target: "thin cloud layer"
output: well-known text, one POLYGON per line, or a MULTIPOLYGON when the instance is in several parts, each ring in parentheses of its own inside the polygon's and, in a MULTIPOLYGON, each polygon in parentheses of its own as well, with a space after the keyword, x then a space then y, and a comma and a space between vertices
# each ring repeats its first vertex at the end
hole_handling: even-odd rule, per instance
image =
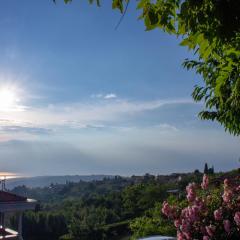
MULTIPOLYGON (((164 100, 146 101, 132 101, 117 99, 115 101, 107 102, 103 101, 66 104, 49 105, 44 108, 28 107, 25 111, 19 112, 7 112, 9 113, 1 112, 2 120, 0 120, 0 130, 4 132, 25 132, 31 134, 46 134, 57 128, 59 129, 67 127, 84 128, 90 128, 99 129, 107 126, 110 127, 123 127, 129 125, 128 122, 135 116, 139 114, 144 114, 151 115, 151 111, 159 109, 165 106, 192 104, 195 105, 191 100, 185 99, 164 100), (18 119, 17 123, 15 119, 18 119)), ((166 128, 171 125, 166 122, 159 122, 159 126, 166 128), (166 124, 165 126, 160 124, 166 124)), ((136 118, 131 124, 131 127, 138 126, 138 121, 136 118)))
POLYGON ((26 133, 40 135, 50 134, 52 131, 51 129, 34 127, 28 127, 12 125, 13 126, 0 126, 0 132, 5 133, 22 133, 20 132, 26 133))
POLYGON ((63 143, 59 139, 55 142, 49 140, 41 141, 10 141, 0 143, 0 147, 1 157, 0 162, 2 171, 6 171, 10 169, 15 172, 34 175, 71 174, 119 174, 123 175, 142 174, 147 172, 157 174, 192 171, 196 169, 202 170, 205 162, 215 166, 215 170, 228 170, 237 166, 237 160, 239 156, 239 140, 230 136, 225 137, 224 133, 215 132, 211 132, 207 135, 198 131, 192 133, 188 133, 180 131, 164 132, 158 129, 132 129, 113 137, 110 133, 88 136, 83 135, 77 136, 70 141, 66 142, 66 138, 63 143))

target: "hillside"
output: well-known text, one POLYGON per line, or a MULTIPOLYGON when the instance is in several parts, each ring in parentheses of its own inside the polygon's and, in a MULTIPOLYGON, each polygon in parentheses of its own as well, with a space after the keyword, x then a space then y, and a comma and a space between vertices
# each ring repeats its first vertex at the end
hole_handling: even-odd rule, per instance
MULTIPOLYGON (((176 174, 155 176, 148 174, 142 176, 122 177, 118 176, 110 177, 102 176, 102 180, 96 180, 96 175, 91 182, 89 177, 77 182, 72 182, 52 184, 44 187, 28 187, 23 185, 17 186, 11 190, 15 193, 37 199, 39 203, 36 212, 31 212, 24 214, 23 223, 23 231, 24 239, 29 240, 38 240, 42 239, 49 240, 58 240, 62 235, 62 239, 74 240, 79 239, 83 240, 110 239, 114 239, 119 240, 130 235, 130 224, 136 217, 140 217, 147 211, 168 197, 169 193, 167 191, 171 189, 183 189, 190 178, 196 181, 200 181, 202 173, 191 173, 187 174, 176 174)), ((11 219, 12 226, 14 229, 15 218, 11 219)), ((60 177, 60 179, 65 179, 65 177, 60 177)), ((52 180, 55 178, 48 178, 52 180)))
MULTIPOLYGON (((190 182, 201 183, 203 174, 199 170, 192 173, 164 175, 155 176, 148 174, 141 176, 124 177, 116 176, 109 178, 105 177, 100 180, 85 181, 81 180, 77 182, 69 182, 61 184, 53 184, 43 187, 27 187, 22 185, 15 187, 12 191, 17 194, 27 196, 38 200, 38 205, 36 211, 24 214, 23 223, 23 229, 24 239, 29 240, 38 240, 42 239, 49 240, 92 240, 113 239, 120 240, 131 235, 139 237, 154 234, 165 234, 176 235, 173 226, 166 222, 161 217, 161 205, 163 201, 170 198, 171 201, 177 201, 184 198, 186 185, 190 182)), ((235 170, 227 173, 217 173, 209 175, 213 186, 218 186, 220 181, 224 178, 234 178, 239 175, 239 170, 235 170)), ((14 218, 11 219, 12 228, 16 227, 16 222, 14 218)))
POLYGON ((113 176, 109 175, 66 175, 62 176, 43 176, 29 177, 25 177, 9 179, 6 184, 7 189, 13 189, 14 187, 23 185, 30 188, 42 187, 46 187, 51 185, 52 184, 64 184, 68 182, 75 182, 84 181, 88 182, 91 181, 102 180, 105 178, 113 178, 113 176))

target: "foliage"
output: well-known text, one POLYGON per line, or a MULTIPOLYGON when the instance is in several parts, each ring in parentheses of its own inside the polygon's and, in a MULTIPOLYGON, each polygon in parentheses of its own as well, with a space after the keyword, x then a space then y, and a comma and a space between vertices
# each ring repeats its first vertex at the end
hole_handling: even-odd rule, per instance
POLYGON ((174 225, 167 219, 162 217, 161 211, 162 205, 163 204, 157 203, 154 208, 151 209, 145 212, 144 216, 136 218, 131 222, 130 227, 133 234, 132 238, 135 239, 142 237, 157 235, 168 235, 172 236, 176 235, 176 230, 174 229, 174 225))
MULTIPOLYGON (((159 180, 150 175, 146 175, 142 177, 135 177, 128 178, 116 177, 99 181, 95 181, 87 182, 81 181, 77 183, 68 182, 65 184, 52 184, 48 187, 40 188, 28 188, 25 186, 17 186, 12 192, 41 200, 36 212, 27 212, 23 218, 23 231, 24 239, 38 240, 43 239, 55 240, 60 239, 85 239, 91 240, 100 239, 121 239, 121 236, 130 235, 129 223, 132 219, 142 216, 144 212, 153 207, 157 202, 162 201, 166 198, 166 191, 169 187, 169 176, 164 176, 159 180)), ((16 227, 16 222, 13 217, 12 225, 16 227)))
POLYGON ((210 175, 208 174, 214 174, 214 167, 213 166, 210 168, 209 168, 207 163, 205 163, 204 170, 204 174, 210 175))
MULTIPOLYGON (((204 86, 196 85, 192 94, 193 98, 196 102, 204 102, 204 109, 198 114, 202 119, 215 120, 222 124, 231 134, 240 135, 240 5, 238 1, 234 0, 138 0, 138 7, 142 12, 139 19, 143 19, 147 30, 160 29, 170 34, 173 34, 181 38, 181 45, 186 47, 194 52, 196 58, 192 60, 186 59, 183 65, 188 69, 195 69, 196 73, 200 74, 204 81, 204 86)), ((130 0, 112 0, 112 5, 113 9, 118 9, 124 14, 130 0)), ((90 3, 96 2, 100 6, 100 0, 89 0, 90 3)), ((72 0, 63 0, 67 3, 72 2, 72 0)))
POLYGON ((137 216, 144 212, 145 210, 150 208, 154 206, 154 205, 158 199, 162 199, 166 198, 166 185, 162 186, 155 183, 145 183, 140 184, 136 184, 131 186, 126 187, 123 192, 123 205, 126 210, 125 211, 126 216, 129 217, 137 216))
MULTIPOLYGON (((53 239, 57 239, 68 232, 67 223, 67 221, 65 217, 62 213, 58 212, 52 212, 54 211, 50 212, 28 212, 23 215, 23 234, 26 239, 36 240, 47 239, 51 240, 53 239)), ((17 228, 17 222, 18 224, 17 218, 13 217, 9 220, 11 220, 11 225, 15 228, 17 228)))
POLYGON ((204 170, 204 174, 208 174, 209 168, 208 169, 208 165, 209 164, 205 163, 204 170))
MULTIPOLYGON (((165 217, 161 214, 162 203, 166 198, 170 206, 177 206, 178 209, 183 209, 187 207, 188 203, 185 199, 183 192, 189 182, 201 183, 202 173, 175 174, 155 177, 148 174, 144 176, 135 176, 127 178, 117 177, 110 179, 104 179, 100 181, 84 182, 60 184, 52 184, 48 187, 40 188, 28 188, 24 186, 16 187, 13 191, 21 195, 26 195, 31 198, 41 199, 40 203, 35 212, 25 212, 23 219, 23 231, 24 239, 29 240, 38 240, 42 239, 51 240, 69 240, 86 239, 91 240, 100 239, 122 239, 122 236, 129 236, 132 232, 133 238, 137 238, 154 234, 170 235, 175 236, 176 230, 172 221, 165 217), (179 189, 180 191, 177 198, 165 192, 171 189, 179 189)), ((220 186, 211 188, 205 191, 213 197, 210 204, 207 205, 209 213, 213 214, 216 209, 221 205, 221 191, 224 189, 220 186)), ((214 182, 218 184, 219 179, 230 178, 234 178, 239 175, 239 171, 235 170, 228 173, 220 173, 211 175, 210 181, 214 182)), ((195 192, 201 198, 206 198, 206 192, 196 188, 195 192)), ((12 227, 17 228, 17 222, 15 218, 11 218, 12 227)), ((188 198, 194 197, 189 193, 188 198)))
POLYGON ((111 192, 116 192, 121 190, 132 183, 124 178, 118 177, 112 178, 114 179, 106 178, 100 182, 100 180, 87 182, 88 181, 80 181, 76 183, 72 182, 68 182, 65 184, 52 184, 46 187, 27 188, 26 186, 18 186, 13 189, 14 193, 21 195, 27 196, 38 200, 39 202, 43 202, 49 204, 56 204, 60 202, 77 198, 77 199, 81 198, 85 201, 89 201, 92 197, 101 196, 107 194, 111 192))
POLYGON ((186 189, 187 193, 188 206, 183 207, 176 204, 170 205, 166 200, 163 204, 162 211, 165 215, 167 219, 171 219, 173 221, 177 231, 177 239, 180 240, 200 239, 207 240, 223 240, 227 239, 236 240, 240 238, 240 201, 239 196, 240 190, 240 186, 238 182, 231 182, 227 179, 224 180, 223 188, 209 188, 209 179, 205 174, 201 186, 202 190, 200 190, 199 186, 194 183, 189 184, 186 189))

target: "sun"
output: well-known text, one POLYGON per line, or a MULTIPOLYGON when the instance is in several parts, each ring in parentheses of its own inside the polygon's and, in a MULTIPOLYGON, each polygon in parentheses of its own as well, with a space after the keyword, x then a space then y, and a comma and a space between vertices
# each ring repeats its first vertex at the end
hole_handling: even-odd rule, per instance
POLYGON ((13 88, 5 87, 1 87, 0 90, 0 110, 3 111, 11 111, 16 108, 17 104, 17 103, 19 100, 17 96, 16 92, 13 88))

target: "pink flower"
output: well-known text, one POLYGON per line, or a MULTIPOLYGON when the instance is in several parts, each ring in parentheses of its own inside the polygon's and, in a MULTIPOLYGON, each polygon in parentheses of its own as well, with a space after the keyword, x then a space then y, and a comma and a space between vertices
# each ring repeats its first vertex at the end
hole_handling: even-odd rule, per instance
POLYGON ((189 232, 185 232, 183 233, 185 237, 187 240, 191 240, 192 238, 190 233, 189 232))
POLYGON ((187 198, 189 202, 193 202, 195 200, 196 196, 196 184, 194 183, 190 183, 186 188, 187 194, 187 198))
POLYGON ((182 232, 178 231, 177 234, 177 240, 184 240, 184 236, 182 232))
POLYGON ((223 195, 222 196, 223 200, 225 203, 229 203, 231 201, 233 194, 233 192, 231 190, 227 189, 225 189, 223 195))
POLYGON ((239 227, 240 225, 240 212, 236 212, 234 216, 234 220, 239 227))
POLYGON ((216 229, 217 228, 213 225, 208 225, 210 226, 206 226, 206 230, 209 236, 212 237, 213 236, 216 229))
POLYGON ((188 208, 188 216, 190 220, 191 221, 193 222, 198 220, 199 218, 199 209, 196 205, 192 205, 194 206, 188 208))
POLYGON ((181 221, 178 219, 174 221, 174 224, 176 228, 179 228, 180 227, 181 221))
POLYGON ((163 203, 162 212, 164 215, 169 216, 169 215, 171 211, 171 209, 169 205, 165 200, 163 203))
POLYGON ((222 220, 222 210, 220 209, 218 209, 214 211, 214 216, 215 220, 219 221, 222 220))
POLYGON ((204 173, 203 179, 201 185, 202 189, 206 190, 208 187, 209 183, 209 179, 207 175, 205 174, 204 173))
POLYGON ((231 224, 229 220, 224 220, 223 222, 224 226, 224 229, 228 234, 231 230, 231 224))
POLYGON ((190 226, 188 222, 187 221, 183 219, 182 222, 181 226, 180 227, 181 231, 184 232, 188 232, 190 230, 190 226))
POLYGON ((170 218, 175 218, 176 216, 176 208, 175 206, 171 206, 167 203, 169 202, 164 201, 163 204, 162 210, 161 210, 163 214, 170 218))
POLYGON ((240 186, 239 184, 236 188, 236 191, 240 191, 240 186))
MULTIPOLYGON (((190 183, 186 188, 186 193, 188 201, 188 206, 182 207, 180 206, 185 206, 185 204, 177 206, 171 206, 166 202, 163 203, 162 211, 168 218, 173 220, 177 231, 177 240, 190 240, 194 239, 205 240, 216 239, 221 240, 229 238, 230 240, 233 235, 240 239, 240 231, 239 233, 240 225, 240 185, 237 185, 233 182, 230 183, 228 179, 225 179, 224 182, 222 198, 218 194, 218 192, 206 191, 208 192, 198 191, 199 187, 194 183, 190 183), (219 203, 221 204, 218 208, 214 208, 213 214, 211 210, 215 205, 219 203), (229 220, 223 216, 230 216, 229 220), (217 202, 215 201, 217 197, 219 198, 217 202), (234 220, 230 221, 233 217, 234 220)), ((208 189, 209 181, 208 176, 204 174, 201 186, 203 190, 208 189)))
POLYGON ((229 185, 229 181, 230 180, 226 179, 224 181, 224 187, 228 187, 229 185))

